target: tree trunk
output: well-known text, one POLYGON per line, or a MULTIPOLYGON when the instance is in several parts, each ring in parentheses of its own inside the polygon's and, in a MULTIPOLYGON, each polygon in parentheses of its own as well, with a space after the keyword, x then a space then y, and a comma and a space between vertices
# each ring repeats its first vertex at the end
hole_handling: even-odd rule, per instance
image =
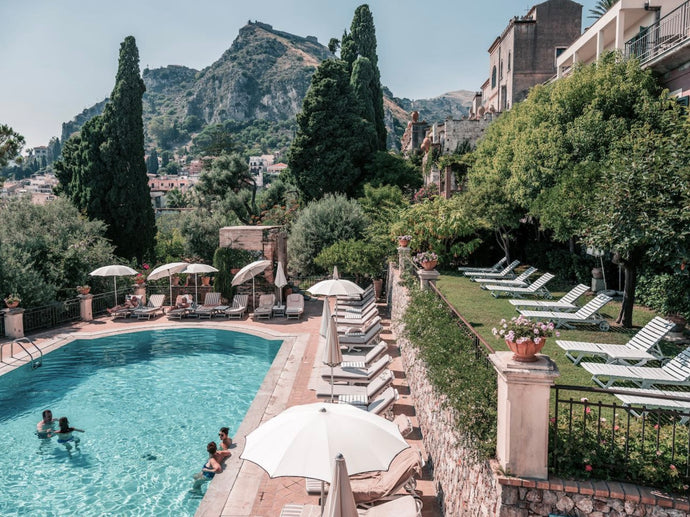
POLYGON ((620 312, 617 318, 616 322, 626 328, 632 327, 633 311, 635 296, 637 273, 637 267, 630 263, 626 262, 623 264, 624 272, 624 290, 623 301, 620 312))
POLYGON ((500 248, 502 249, 507 260, 507 264, 511 262, 509 247, 509 240, 506 233, 500 228, 495 231, 495 236, 500 248))

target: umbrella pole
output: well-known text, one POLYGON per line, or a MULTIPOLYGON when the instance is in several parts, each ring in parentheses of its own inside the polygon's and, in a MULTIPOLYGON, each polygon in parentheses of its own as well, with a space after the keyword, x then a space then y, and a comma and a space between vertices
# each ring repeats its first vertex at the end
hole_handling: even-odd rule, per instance
POLYGON ((334 394, 333 381, 333 366, 330 367, 331 375, 331 395, 330 402, 333 403, 334 394))
POLYGON ((197 306, 199 305, 198 302, 198 286, 197 277, 197 273, 194 273, 195 277, 195 298, 197 306))
POLYGON ((252 306, 254 310, 256 307, 255 289, 254 276, 252 276, 252 306))
POLYGON ((321 514, 322 516, 324 512, 325 502, 325 483, 322 479, 321 482, 321 501, 320 499, 321 505, 321 514))
POLYGON ((173 306, 172 297, 172 290, 171 275, 170 270, 168 271, 169 277, 169 283, 170 297, 169 302, 170 300, 170 304, 171 308, 173 306))

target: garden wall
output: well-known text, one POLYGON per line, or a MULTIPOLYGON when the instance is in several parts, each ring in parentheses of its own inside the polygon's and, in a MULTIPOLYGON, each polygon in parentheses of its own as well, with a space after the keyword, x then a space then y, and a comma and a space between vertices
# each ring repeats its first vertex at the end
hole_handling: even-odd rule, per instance
POLYGON ((443 407, 443 396, 436 392, 428 380, 425 365, 412 345, 402 337, 402 317, 409 301, 407 289, 400 284, 398 270, 392 267, 391 277, 391 327, 399 346, 425 447, 430 456, 436 485, 442 510, 447 517, 476 516, 523 517, 539 516, 618 517, 628 516, 645 517, 690 517, 690 503, 687 498, 671 498, 647 488, 624 483, 597 481, 574 481, 555 479, 540 481, 500 475, 499 464, 494 461, 477 462, 467 461, 473 455, 457 445, 459 441, 453 414, 443 407))

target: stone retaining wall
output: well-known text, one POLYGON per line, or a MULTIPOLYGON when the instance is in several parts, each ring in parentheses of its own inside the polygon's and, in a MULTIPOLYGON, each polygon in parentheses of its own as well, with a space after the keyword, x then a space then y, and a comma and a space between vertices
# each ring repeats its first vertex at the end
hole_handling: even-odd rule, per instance
POLYGON ((433 468, 433 474, 443 512, 447 517, 474 516, 525 517, 537 516, 620 517, 626 516, 645 517, 690 517, 690 503, 687 498, 671 498, 647 488, 625 483, 598 481, 575 481, 555 479, 540 481, 504 476, 500 474, 498 463, 494 461, 470 462, 471 454, 458 445, 459 441, 452 413, 443 408, 443 396, 436 392, 427 379, 425 363, 418 357, 417 351, 402 335, 402 317, 409 301, 407 289, 400 284, 398 272, 395 268, 391 275, 391 327, 400 349, 407 378, 426 449, 430 456, 433 468))

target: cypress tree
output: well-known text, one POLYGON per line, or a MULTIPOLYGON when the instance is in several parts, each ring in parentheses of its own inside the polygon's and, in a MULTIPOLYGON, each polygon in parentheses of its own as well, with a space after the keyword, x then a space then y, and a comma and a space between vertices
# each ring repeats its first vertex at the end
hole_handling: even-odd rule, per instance
POLYGON ((159 167, 158 159, 158 155, 155 147, 151 152, 147 159, 146 163, 147 167, 147 172, 150 174, 157 174, 159 167))

